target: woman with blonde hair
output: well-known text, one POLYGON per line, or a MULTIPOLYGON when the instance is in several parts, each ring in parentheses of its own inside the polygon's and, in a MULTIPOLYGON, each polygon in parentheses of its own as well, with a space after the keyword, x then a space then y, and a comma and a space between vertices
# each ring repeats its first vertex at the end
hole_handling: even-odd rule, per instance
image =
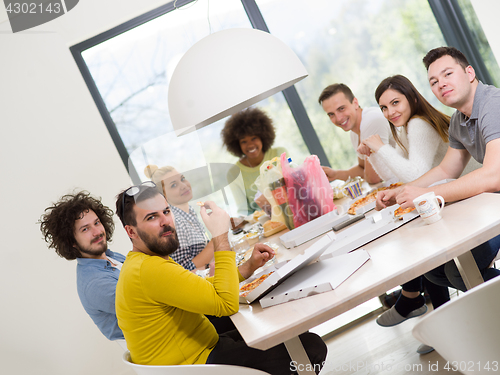
POLYGON ((160 192, 164 195, 168 202, 174 215, 176 229, 179 241, 179 249, 170 255, 173 260, 189 271, 194 271, 197 269, 205 269, 212 260, 214 252, 213 243, 208 241, 204 228, 198 219, 194 210, 188 203, 193 197, 191 185, 187 179, 173 167, 167 166, 159 168, 155 165, 148 165, 144 171, 145 175, 155 183, 160 192))

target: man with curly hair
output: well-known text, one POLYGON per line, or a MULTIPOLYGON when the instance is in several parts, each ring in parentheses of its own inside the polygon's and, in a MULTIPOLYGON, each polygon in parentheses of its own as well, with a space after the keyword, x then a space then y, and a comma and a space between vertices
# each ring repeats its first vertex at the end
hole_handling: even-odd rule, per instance
POLYGON ((123 334, 118 325, 115 310, 115 291, 121 266, 125 259, 124 255, 107 250, 107 241, 111 240, 114 229, 113 211, 102 204, 100 200, 93 197, 87 191, 82 191, 75 194, 64 195, 57 203, 46 209, 40 220, 41 230, 49 248, 53 248, 58 255, 68 260, 77 260, 77 291, 83 307, 103 334, 110 340, 124 339, 123 334))
POLYGON ((285 148, 281 147, 272 148, 276 136, 274 127, 271 118, 262 110, 258 108, 248 108, 231 116, 226 122, 221 134, 224 145, 230 153, 239 158, 234 169, 229 172, 228 181, 233 181, 240 170, 243 180, 247 204, 247 212, 241 212, 246 215, 260 208, 254 201, 258 189, 255 184, 255 181, 260 174, 260 167, 264 162, 280 156, 283 152, 287 152, 285 148))

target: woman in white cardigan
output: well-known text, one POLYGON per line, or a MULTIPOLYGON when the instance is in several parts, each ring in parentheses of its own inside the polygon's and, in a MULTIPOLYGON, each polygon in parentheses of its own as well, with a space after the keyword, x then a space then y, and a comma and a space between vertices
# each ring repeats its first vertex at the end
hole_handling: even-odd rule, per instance
MULTIPOLYGON (((444 156, 448 147, 448 130, 450 117, 438 111, 421 95, 407 78, 401 75, 397 75, 383 80, 376 90, 375 97, 384 115, 390 123, 390 127, 397 144, 395 148, 389 145, 383 144, 378 135, 374 135, 362 141, 358 149, 359 153, 367 155, 376 172, 385 180, 395 177, 402 182, 413 181, 440 163, 444 156)), ((448 289, 431 283, 421 276, 401 286, 403 290, 395 305, 376 320, 378 324, 384 326, 392 326, 400 323, 407 319, 424 314, 427 309, 424 296, 420 293, 424 282, 430 296, 435 309, 449 300, 448 289)), ((434 350, 430 347, 422 346, 416 351, 422 354, 434 350)))
POLYGON ((395 177, 400 181, 405 183, 415 180, 440 163, 444 156, 448 147, 448 130, 450 117, 438 111, 421 95, 407 78, 399 75, 383 79, 374 94, 384 115, 390 123, 391 130, 396 142, 396 148, 382 143, 378 135, 374 135, 362 141, 358 149, 360 153, 369 156, 371 164, 382 179, 387 180, 395 177))

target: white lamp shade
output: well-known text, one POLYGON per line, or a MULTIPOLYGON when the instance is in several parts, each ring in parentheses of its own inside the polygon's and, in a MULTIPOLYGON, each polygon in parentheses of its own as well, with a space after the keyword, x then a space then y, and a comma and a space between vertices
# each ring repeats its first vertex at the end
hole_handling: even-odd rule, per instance
POLYGON ((307 76, 307 71, 299 59, 291 49, 277 38, 266 32, 254 29, 237 28, 225 30, 209 35, 192 46, 180 60, 172 75, 168 93, 168 104, 172 125, 177 136, 191 132, 239 111, 268 97, 294 84, 307 76))

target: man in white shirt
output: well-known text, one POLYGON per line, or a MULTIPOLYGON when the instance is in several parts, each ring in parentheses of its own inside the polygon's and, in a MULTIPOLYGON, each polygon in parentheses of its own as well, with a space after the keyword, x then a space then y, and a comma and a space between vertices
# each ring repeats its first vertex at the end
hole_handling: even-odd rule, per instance
MULTIPOLYGON (((349 87, 342 83, 338 83, 326 87, 322 92, 318 100, 329 117, 332 123, 350 134, 351 141, 354 149, 357 149, 361 141, 377 133, 385 144, 395 145, 388 122, 383 115, 378 107, 361 108, 358 101, 354 96, 349 87)), ((358 153, 358 164, 346 170, 337 170, 327 167, 322 167, 330 182, 336 179, 346 180, 350 177, 360 176, 366 181, 371 184, 380 182, 381 178, 375 171, 369 161, 365 156, 358 153)))

